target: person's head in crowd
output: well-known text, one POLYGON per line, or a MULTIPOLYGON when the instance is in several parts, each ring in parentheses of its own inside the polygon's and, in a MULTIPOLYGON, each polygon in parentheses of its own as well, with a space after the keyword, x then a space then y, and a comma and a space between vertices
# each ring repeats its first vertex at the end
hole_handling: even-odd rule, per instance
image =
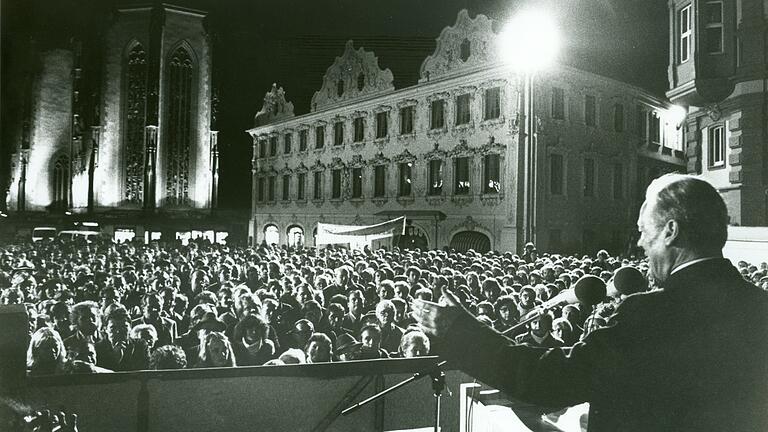
POLYGON ((23 292, 20 288, 16 287, 12 287, 4 289, 0 295, 0 305, 23 304, 25 297, 23 292))
POLYGON ((544 337, 549 334, 552 330, 553 317, 548 313, 543 313, 538 319, 534 320, 530 323, 531 333, 539 337, 544 337))
POLYGON ((233 348, 227 336, 223 332, 213 331, 207 334, 203 342, 200 346, 198 367, 231 367, 236 366, 236 363, 233 348))
POLYGON ((364 299, 362 291, 356 289, 349 292, 348 297, 348 312, 357 317, 361 316, 364 306, 364 299))
POLYGON ((310 337, 304 350, 306 357, 306 363, 324 363, 332 361, 332 343, 330 338, 324 333, 313 333, 310 337))
POLYGON ((486 316, 492 320, 496 320, 496 313, 493 304, 486 300, 482 300, 484 301, 479 302, 476 307, 478 316, 482 315, 486 316))
POLYGON ((84 301, 74 305, 71 314, 71 320, 76 331, 85 337, 95 338, 101 323, 100 311, 97 303, 93 301, 84 301))
POLYGON ((389 300, 395 297, 395 289, 394 282, 390 280, 382 280, 379 284, 377 292, 378 294, 379 300, 389 300))
POLYGON ((127 310, 123 307, 116 307, 110 309, 104 317, 105 325, 105 334, 110 343, 114 345, 128 341, 130 329, 130 317, 127 310))
POLYGON ((70 343, 67 349, 67 361, 80 361, 92 364, 96 364, 98 359, 95 344, 84 339, 77 339, 70 343))
POLYGON ((547 283, 544 287, 545 299, 542 301, 545 301, 551 299, 556 296, 559 292, 558 286, 554 283, 547 283))
POLYGON ((143 317, 150 322, 159 321, 163 307, 162 297, 156 292, 149 292, 144 295, 142 299, 142 309, 143 317))
POLYGON ((329 278, 325 275, 317 275, 314 279, 314 288, 318 290, 324 290, 331 284, 329 278))
POLYGON ((130 338, 136 340, 143 340, 147 346, 150 350, 154 349, 156 344, 158 340, 158 336, 156 328, 150 324, 137 324, 131 329, 130 334, 130 338))
POLYGON ((258 296, 247 291, 243 292, 241 291, 234 300, 235 314, 240 318, 247 315, 259 315, 262 311, 262 303, 258 296))
POLYGON ((187 367, 187 360, 185 352, 181 347, 174 345, 166 345, 156 349, 151 353, 149 361, 149 368, 152 370, 166 370, 183 369, 187 367))
POLYGON ((337 268, 334 271, 335 281, 334 279, 335 284, 339 286, 344 288, 348 285, 350 277, 350 268, 345 265, 337 268))
POLYGON ((213 305, 207 304, 200 304, 195 306, 190 310, 189 315, 190 320, 189 325, 190 329, 192 329, 204 318, 206 313, 213 313, 216 317, 216 313, 213 305))
POLYGON ((529 284, 529 280, 528 275, 525 271, 521 270, 518 270, 514 276, 514 281, 522 286, 528 285, 529 284))
POLYGON ((401 323, 406 319, 408 311, 408 303, 402 298, 397 297, 391 300, 391 302, 395 308, 395 315, 394 319, 395 323, 401 323))
POLYGON ((174 288, 170 287, 165 287, 160 290, 159 294, 160 294, 163 310, 163 311, 169 315, 175 314, 176 302, 176 292, 174 288))
POLYGON ((396 314, 396 310, 395 306, 392 301, 388 300, 382 300, 377 303, 375 311, 380 327, 387 328, 392 325, 395 321, 396 314))
POLYGON ((299 305, 303 305, 306 301, 314 300, 315 294, 312 288, 309 284, 302 284, 296 288, 295 293, 295 298, 298 304, 299 305))
POLYGON ((335 345, 334 354, 339 361, 349 361, 358 359, 362 345, 362 343, 358 342, 350 333, 343 333, 337 336, 335 345))
POLYGON ((565 346, 571 346, 575 341, 574 335, 575 336, 573 327, 567 319, 561 317, 553 320, 552 325, 552 329, 551 333, 554 338, 559 341, 565 346))
POLYGON ((430 349, 430 342, 428 337, 421 330, 415 329, 410 329, 404 333, 401 339, 399 350, 402 357, 409 358, 424 356, 429 355, 430 349))
POLYGON ((309 300, 302 305, 302 316, 311 322, 316 329, 319 325, 323 317, 323 311, 320 305, 317 301, 313 300, 309 300))
POLYGON ((647 189, 644 203, 641 208, 637 223, 640 235, 637 245, 642 248, 648 258, 650 274, 657 283, 664 283, 673 268, 684 262, 703 257, 720 257, 727 238, 727 229, 729 218, 726 206, 722 198, 714 187, 704 180, 691 176, 679 174, 667 174, 652 181, 647 189))
POLYGON ((529 309, 535 306, 536 294, 535 290, 530 286, 525 286, 521 289, 520 296, 520 306, 524 308, 529 309))
POLYGON ((340 330, 342 327, 342 323, 346 312, 343 305, 335 302, 329 304, 327 310, 329 323, 332 329, 336 330, 340 330))
POLYGON ((366 324, 361 328, 360 335, 360 340, 362 344, 361 350, 365 352, 377 352, 380 350, 381 338, 381 327, 375 324, 366 324))
POLYGON ((427 288, 419 288, 415 293, 414 297, 421 300, 428 301, 432 301, 433 297, 433 294, 431 290, 427 288))
POLYGON ((218 300, 216 294, 211 291, 203 290, 194 296, 193 302, 195 305, 202 304, 209 304, 215 306, 218 304, 218 300))
POLYGON ((289 348, 277 357, 278 362, 267 362, 267 364, 289 365, 292 364, 306 364, 306 355, 303 350, 296 348, 289 348))
POLYGON ((246 346, 250 346, 258 350, 265 341, 267 340, 269 328, 269 324, 262 316, 254 315, 247 315, 242 317, 235 327, 234 336, 234 342, 243 342, 246 346))
POLYGON ((494 278, 486 278, 482 283, 482 294, 485 299, 492 304, 496 301, 501 294, 501 287, 498 282, 498 280, 494 278))
POLYGON ((408 285, 413 286, 418 282, 422 275, 422 270, 415 266, 409 266, 406 271, 406 281, 408 285))
POLYGON ((54 328, 61 333, 69 335, 71 328, 71 322, 70 318, 71 314, 71 307, 65 302, 58 301, 53 304, 50 313, 54 324, 54 328))
POLYGON ((498 319, 507 324, 510 324, 518 321, 519 315, 514 298, 510 295, 505 295, 498 298, 494 306, 498 319))
POLYGON ((290 332, 292 336, 293 342, 293 347, 299 347, 302 349, 305 347, 308 341, 311 336, 315 331, 314 324, 310 321, 306 319, 300 319, 295 322, 293 329, 290 332))
MULTIPOLYGON (((407 282, 400 281, 394 284, 395 289, 394 298, 407 299, 410 297, 410 292, 411 288, 407 282)), ((417 281, 411 286, 420 286, 417 281)))
POLYGON ((35 375, 42 375, 53 374, 61 372, 63 366, 67 356, 63 341, 56 331, 48 327, 43 327, 32 334, 27 352, 27 368, 30 374, 35 375))

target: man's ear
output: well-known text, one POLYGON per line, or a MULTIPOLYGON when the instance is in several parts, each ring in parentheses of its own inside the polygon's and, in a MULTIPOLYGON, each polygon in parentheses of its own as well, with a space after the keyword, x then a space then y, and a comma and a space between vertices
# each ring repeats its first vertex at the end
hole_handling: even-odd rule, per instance
POLYGON ((672 246, 680 237, 680 226, 678 222, 673 219, 668 220, 663 229, 664 242, 668 246, 672 246))

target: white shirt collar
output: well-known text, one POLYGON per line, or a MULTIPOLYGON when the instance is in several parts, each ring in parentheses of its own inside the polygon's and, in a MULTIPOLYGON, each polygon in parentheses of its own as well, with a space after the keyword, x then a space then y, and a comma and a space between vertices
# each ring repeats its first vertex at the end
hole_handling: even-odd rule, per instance
POLYGON ((670 275, 671 275, 685 268, 698 263, 705 261, 717 259, 719 259, 722 257, 703 257, 705 258, 701 258, 689 261, 678 266, 673 269, 670 273, 670 275))

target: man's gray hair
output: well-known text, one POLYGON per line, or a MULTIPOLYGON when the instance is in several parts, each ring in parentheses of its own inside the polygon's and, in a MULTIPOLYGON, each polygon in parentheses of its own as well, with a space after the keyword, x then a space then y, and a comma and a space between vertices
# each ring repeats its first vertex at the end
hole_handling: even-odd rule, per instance
POLYGON ((727 229, 729 221, 728 213, 725 203, 719 193, 709 182, 693 176, 680 174, 666 174, 652 181, 646 192, 646 202, 656 204, 653 216, 658 226, 665 224, 668 220, 674 220, 679 224, 681 239, 684 245, 695 250, 704 251, 721 250, 727 239, 727 229))

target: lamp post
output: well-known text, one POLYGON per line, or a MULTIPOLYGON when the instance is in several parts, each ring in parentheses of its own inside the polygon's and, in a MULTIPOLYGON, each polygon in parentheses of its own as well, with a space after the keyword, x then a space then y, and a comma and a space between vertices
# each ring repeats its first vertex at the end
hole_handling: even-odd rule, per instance
POLYGON ((501 57, 519 76, 522 86, 518 103, 519 138, 518 155, 518 175, 517 246, 518 250, 528 241, 536 242, 537 238, 538 178, 538 154, 535 107, 535 74, 554 62, 559 46, 559 33, 553 19, 541 10, 528 9, 516 14, 499 35, 499 46, 501 57))

